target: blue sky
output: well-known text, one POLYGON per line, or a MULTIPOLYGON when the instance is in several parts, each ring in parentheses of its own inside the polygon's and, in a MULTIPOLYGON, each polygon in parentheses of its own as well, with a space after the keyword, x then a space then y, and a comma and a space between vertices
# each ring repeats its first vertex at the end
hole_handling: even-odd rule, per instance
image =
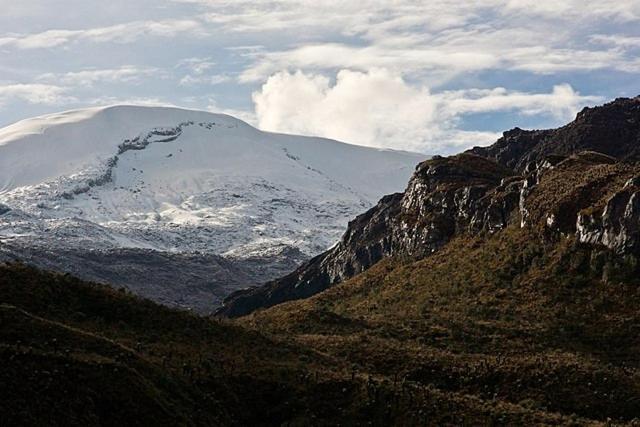
POLYGON ((466 2, 447 0, 342 1, 276 0, 109 0, 24 0, 19 2, 0 0, 0 127, 27 117, 68 109, 120 103, 173 105, 232 114, 266 130, 324 136, 362 145, 445 154, 492 142, 504 130, 512 127, 539 128, 556 126, 571 120, 579 109, 621 96, 640 95, 640 0, 586 2, 575 0, 489 0, 466 2))

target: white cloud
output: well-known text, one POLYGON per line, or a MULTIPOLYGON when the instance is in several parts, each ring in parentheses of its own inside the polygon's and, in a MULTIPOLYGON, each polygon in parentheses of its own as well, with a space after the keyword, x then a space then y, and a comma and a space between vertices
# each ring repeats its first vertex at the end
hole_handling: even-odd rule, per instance
POLYGON ((156 76, 165 77, 165 72, 160 69, 152 67, 140 67, 128 65, 112 69, 85 70, 60 74, 49 73, 41 75, 37 78, 38 81, 47 82, 57 82, 65 85, 72 86, 92 87, 97 83, 139 83, 142 79, 156 76))
POLYGON ((12 84, 0 85, 0 108, 12 102, 23 101, 32 104, 58 105, 67 102, 71 102, 75 99, 68 95, 66 88, 53 85, 39 84, 12 84))
POLYGON ((493 142, 498 135, 493 132, 461 131, 456 127, 464 114, 506 111, 529 115, 548 115, 562 121, 570 118, 583 106, 600 100, 593 97, 583 97, 568 85, 555 86, 550 93, 540 94, 511 91, 505 89, 448 91, 432 94, 427 87, 411 86, 398 75, 383 69, 375 69, 368 72, 340 70, 333 85, 328 77, 316 74, 281 72, 272 75, 253 97, 259 126, 264 130, 322 136, 364 145, 436 153, 446 153, 493 142))
POLYGON ((195 20, 181 20, 141 21, 133 21, 123 24, 79 30, 50 30, 38 33, 28 34, 11 34, 0 37, 0 47, 22 49, 28 49, 51 48, 66 45, 74 42, 85 41, 101 43, 111 42, 118 43, 129 43, 143 37, 173 37, 182 33, 187 33, 191 35, 200 36, 205 34, 200 23, 195 20))
POLYGON ((331 86, 329 78, 319 75, 311 75, 300 72, 293 73, 281 72, 271 76, 258 92, 254 93, 253 98, 260 128, 265 130, 323 136, 364 145, 417 149, 423 144, 424 124, 434 122, 434 107, 427 89, 414 90, 401 79, 383 70, 376 70, 366 73, 343 70, 338 73, 335 85, 331 86))
POLYGON ((211 85, 216 85, 224 83, 232 80, 230 76, 224 75, 213 74, 215 75, 187 75, 180 79, 179 84, 182 86, 211 85))
POLYGON ((640 47, 640 37, 635 37, 616 35, 597 34, 590 37, 590 41, 594 43, 608 44, 625 48, 633 48, 640 47))
POLYGON ((197 75, 201 75, 210 70, 216 67, 216 63, 209 57, 204 58, 196 57, 192 57, 190 58, 186 58, 179 61, 175 68, 180 69, 187 69, 193 74, 197 75))

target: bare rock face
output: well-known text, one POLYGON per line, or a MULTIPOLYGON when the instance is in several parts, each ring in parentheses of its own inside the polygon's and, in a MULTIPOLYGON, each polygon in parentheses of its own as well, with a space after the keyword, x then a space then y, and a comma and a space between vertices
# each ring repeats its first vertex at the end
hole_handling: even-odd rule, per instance
POLYGON ((530 216, 530 213, 527 207, 526 202, 528 196, 539 183, 544 172, 552 168, 567 158, 565 156, 550 156, 540 161, 532 161, 527 164, 524 170, 525 175, 520 186, 519 200, 518 204, 521 228, 525 226, 530 216))
POLYGON ((550 232, 565 235, 573 234, 576 230, 576 218, 579 212, 597 203, 606 191, 618 188, 614 186, 621 176, 626 176, 629 168, 617 167, 618 162, 614 157, 588 151, 565 157, 556 155, 550 156, 543 161, 530 163, 527 167, 520 191, 519 212, 521 227, 541 225, 550 232))
POLYGON ((577 236, 580 242, 596 245, 602 245, 620 254, 627 254, 640 255, 640 175, 627 181, 623 189, 609 198, 604 210, 578 214, 576 229, 577 236))
POLYGON ((291 274, 258 287, 237 292, 228 297, 217 314, 232 317, 240 316, 290 300, 306 298, 364 271, 383 258, 393 256, 423 258, 437 251, 457 235, 499 232, 513 222, 522 226, 540 227, 550 236, 567 236, 575 234, 580 242, 604 246, 617 252, 640 254, 640 177, 632 179, 618 192, 622 179, 634 171, 633 161, 640 159, 640 97, 630 99, 619 99, 609 104, 580 112, 575 121, 559 129, 535 131, 511 130, 490 147, 473 149, 459 155, 445 158, 437 156, 418 165, 405 191, 382 198, 375 207, 351 221, 341 240, 335 247, 304 264, 291 274), (598 211, 603 195, 618 190, 607 202, 603 212, 598 211))

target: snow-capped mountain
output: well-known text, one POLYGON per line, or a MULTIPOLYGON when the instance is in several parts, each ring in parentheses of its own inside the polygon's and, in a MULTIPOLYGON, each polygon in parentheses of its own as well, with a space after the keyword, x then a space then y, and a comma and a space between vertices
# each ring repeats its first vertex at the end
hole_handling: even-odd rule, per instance
POLYGON ((337 242, 348 220, 376 202, 382 195, 402 190, 416 165, 425 155, 355 146, 326 139, 264 133, 233 117, 205 112, 161 107, 116 106, 72 111, 29 119, 0 130, 0 253, 97 280, 111 281, 165 303, 186 305, 205 310, 235 287, 268 279, 337 242), (195 293, 183 288, 177 294, 167 286, 184 287, 179 278, 191 277, 187 282, 199 290, 195 293), (192 270, 194 256, 202 258, 192 270), (162 279, 154 273, 165 268, 162 279), (212 273, 208 268, 215 264, 219 269, 212 273))

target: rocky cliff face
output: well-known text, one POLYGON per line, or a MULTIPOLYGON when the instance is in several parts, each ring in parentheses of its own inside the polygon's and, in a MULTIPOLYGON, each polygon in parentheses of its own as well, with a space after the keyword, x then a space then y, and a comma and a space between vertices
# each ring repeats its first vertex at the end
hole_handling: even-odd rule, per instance
POLYGON ((614 251, 618 254, 640 254, 640 176, 635 176, 627 181, 622 189, 609 198, 604 209, 597 209, 590 212, 581 212, 577 218, 577 236, 580 242, 597 245, 602 245, 614 251))
POLYGON ((496 233, 509 225, 539 227, 552 237, 576 233, 580 242, 607 247, 621 253, 640 255, 640 177, 640 169, 632 162, 640 157, 640 98, 620 99, 601 107, 583 110, 572 123, 556 130, 526 131, 515 129, 507 133, 491 147, 475 148, 466 153, 446 158, 438 157, 419 164, 405 192, 384 197, 377 205, 351 222, 341 240, 336 246, 303 265, 291 274, 262 286, 235 293, 227 299, 219 314, 234 317, 290 300, 306 298, 365 270, 383 258, 390 256, 422 258, 440 249, 456 236, 465 233, 496 233))

